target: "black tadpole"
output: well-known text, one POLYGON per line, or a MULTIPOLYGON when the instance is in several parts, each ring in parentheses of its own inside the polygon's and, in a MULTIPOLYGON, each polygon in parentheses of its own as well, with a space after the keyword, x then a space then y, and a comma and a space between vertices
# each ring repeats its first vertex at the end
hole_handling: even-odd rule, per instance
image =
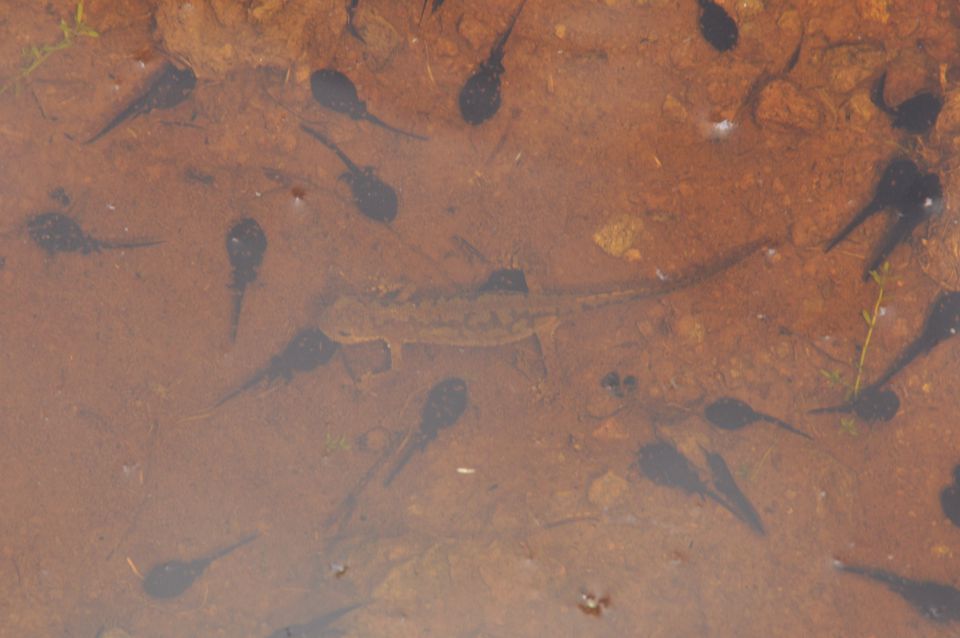
POLYGON ((173 108, 186 100, 195 88, 197 79, 191 68, 179 69, 168 61, 159 73, 153 78, 143 94, 135 99, 109 122, 96 134, 84 143, 89 144, 94 142, 101 138, 123 122, 156 109, 164 110, 173 108))
POLYGON ((765 530, 759 514, 746 496, 738 486, 723 457, 718 453, 711 452, 700 446, 707 461, 715 488, 733 505, 741 512, 740 518, 759 535, 765 535, 765 530))
POLYGON ((289 625, 277 630, 270 634, 267 638, 319 638, 323 636, 334 635, 324 631, 330 625, 349 613, 366 604, 367 603, 354 603, 323 614, 305 623, 289 625))
POLYGON ((834 560, 834 567, 841 571, 861 576, 884 584, 889 589, 900 596, 926 618, 935 622, 942 623, 960 620, 960 591, 951 586, 931 581, 923 581, 907 578, 889 571, 862 566, 846 564, 838 560, 834 560))
POLYGON ((232 269, 232 281, 229 287, 234 292, 233 309, 231 320, 231 341, 235 341, 239 323, 239 319, 246 287, 256 279, 267 247, 267 238, 257 221, 251 218, 244 218, 232 226, 226 236, 226 249, 232 269))
POLYGON ((865 422, 886 421, 891 420, 899 410, 900 404, 899 398, 893 390, 880 388, 874 385, 863 388, 853 399, 842 404, 810 410, 808 414, 833 413, 854 413, 865 422))
POLYGON ((660 439, 645 445, 637 451, 637 465, 642 474, 657 485, 680 490, 688 494, 692 494, 711 499, 726 509, 738 519, 743 520, 742 514, 722 497, 707 486, 685 456, 671 443, 660 439))
POLYGON ((737 430, 758 421, 765 421, 793 433, 812 440, 811 436, 780 419, 754 410, 751 406, 740 400, 732 397, 723 397, 713 402, 705 407, 704 412, 705 418, 716 427, 726 430, 737 430))
POLYGON ((100 240, 86 234, 76 220, 60 212, 47 212, 28 217, 27 228, 29 235, 36 245, 52 256, 58 253, 67 253, 76 252, 84 255, 110 249, 130 249, 157 245, 164 242, 157 240, 138 240, 122 242, 100 240))
POLYGON ((736 23, 722 7, 711 0, 698 0, 701 10, 699 18, 699 26, 701 33, 706 41, 719 52, 724 52, 734 48, 738 40, 738 28, 736 23))
POLYGON ((953 525, 960 527, 960 465, 956 465, 953 470, 952 476, 953 482, 942 490, 940 494, 940 501, 944 515, 950 520, 953 525))
POLYGON ((877 185, 872 200, 842 229, 829 241, 824 250, 828 252, 849 235, 852 231, 869 218, 875 214, 889 208, 901 209, 906 201, 907 195, 911 188, 921 177, 920 170, 914 162, 905 158, 896 158, 889 163, 884 170, 877 185))
POLYGON ((892 117, 892 126, 914 134, 922 134, 927 132, 935 125, 943 104, 943 98, 929 91, 922 91, 909 98, 896 107, 892 107, 887 104, 884 96, 887 73, 885 71, 878 79, 871 92, 871 101, 881 110, 892 117))
POLYGON ((863 280, 868 282, 871 272, 879 268, 897 246, 909 239, 913 232, 918 226, 943 211, 943 194, 940 179, 936 174, 928 173, 923 175, 910 186, 900 207, 894 223, 886 232, 874 250, 873 254, 864 269, 863 280))
POLYGON ((423 452, 428 444, 436 438, 440 430, 450 427, 458 422, 467 407, 468 400, 467 385, 463 379, 452 377, 439 382, 431 388, 422 410, 419 431, 413 434, 402 449, 396 462, 383 481, 384 488, 389 485, 410 460, 415 452, 423 452))
POLYGON ((270 383, 281 378, 290 383, 296 372, 308 372, 328 362, 340 347, 320 330, 315 328, 306 328, 299 331, 287 345, 282 352, 272 357, 268 365, 255 373, 243 384, 220 399, 214 407, 218 407, 247 390, 264 381, 270 383))
POLYGON ((348 170, 339 177, 348 183, 352 191, 354 203, 362 214, 372 220, 385 223, 392 222, 396 217, 398 210, 398 198, 395 190, 388 184, 379 179, 372 167, 359 167, 335 144, 319 132, 301 123, 301 129, 316 139, 335 153, 348 170))
POLYGON ((929 353, 932 349, 945 340, 955 336, 960 330, 960 291, 947 291, 939 294, 931 306, 920 335, 910 343, 884 373, 870 385, 877 387, 884 385, 906 366, 919 356, 929 353))
POLYGON ((415 139, 423 141, 429 138, 396 128, 384 122, 369 112, 365 102, 360 99, 355 85, 352 80, 343 73, 335 69, 326 68, 314 71, 310 77, 311 91, 314 98, 321 106, 348 116, 355 120, 363 119, 392 132, 415 139))
POLYGON ((527 0, 521 0, 507 27, 494 44, 489 55, 466 81, 460 92, 458 101, 462 118, 469 124, 478 125, 493 117, 501 106, 501 76, 505 71, 503 66, 504 48, 507 41, 527 0))
POLYGON ((233 544, 215 551, 203 557, 189 561, 173 560, 162 563, 152 568, 145 577, 142 584, 144 591, 151 597, 161 599, 172 598, 178 596, 188 589, 212 562, 255 540, 260 533, 253 533, 233 544))

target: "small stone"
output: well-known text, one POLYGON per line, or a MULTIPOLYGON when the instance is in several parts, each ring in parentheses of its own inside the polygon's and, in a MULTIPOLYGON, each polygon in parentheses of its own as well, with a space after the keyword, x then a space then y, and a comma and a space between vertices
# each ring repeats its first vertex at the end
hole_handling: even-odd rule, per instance
POLYGON ((686 121, 688 117, 687 111, 681 102, 680 102, 673 96, 668 94, 665 99, 661 107, 661 112, 665 119, 673 122, 680 123, 686 121))
POLYGON ((677 334, 684 340, 691 344, 699 345, 703 343, 705 339, 705 329, 702 323, 694 317, 690 315, 683 315, 677 322, 675 328, 677 334))
POLYGON ((889 20, 889 0, 857 0, 857 8, 858 12, 863 19, 880 23, 885 25, 889 20))
POLYGON ((617 418, 608 418, 601 423, 592 433, 593 437, 599 440, 608 441, 621 441, 629 439, 629 434, 617 418))
POLYGON ((588 499, 591 504, 597 507, 605 510, 615 505, 621 500, 628 487, 627 481, 610 470, 600 477, 592 481, 588 489, 588 499))
POLYGON ((761 128, 769 127, 807 131, 813 131, 820 127, 823 119, 822 108, 818 102, 802 93, 796 86, 785 80, 774 80, 764 87, 760 93, 756 109, 756 119, 761 128))
POLYGON ((643 230, 643 221, 638 217, 624 214, 609 221, 601 228, 594 233, 593 240, 606 253, 615 257, 622 257, 626 251, 632 248, 637 235, 643 230))

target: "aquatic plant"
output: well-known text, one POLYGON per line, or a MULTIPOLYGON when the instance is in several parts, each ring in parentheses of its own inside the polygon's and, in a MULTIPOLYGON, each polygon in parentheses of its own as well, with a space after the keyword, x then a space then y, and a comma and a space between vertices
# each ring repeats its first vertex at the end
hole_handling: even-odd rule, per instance
POLYGON ((12 87, 19 89, 20 84, 26 79, 52 55, 57 52, 70 48, 79 37, 99 37, 99 32, 87 23, 84 8, 84 0, 79 0, 73 18, 73 25, 62 18, 59 25, 62 35, 60 40, 52 44, 32 44, 24 48, 22 56, 23 57, 20 69, 12 80, 5 83, 0 88, 0 95, 4 94, 12 87))
POLYGON ((864 342, 860 350, 860 355, 856 367, 857 373, 851 393, 850 399, 856 399, 860 392, 862 382, 864 366, 867 354, 880 312, 880 308, 884 297, 885 288, 889 274, 890 268, 889 262, 885 261, 879 270, 872 270, 868 273, 878 287, 878 293, 871 313, 865 309, 861 311, 862 316, 868 327, 864 342))
MULTIPOLYGON (((845 406, 838 406, 841 410, 833 409, 819 409, 812 412, 833 411, 855 411, 856 402, 861 393, 865 366, 867 354, 875 331, 880 314, 890 270, 889 262, 885 261, 879 270, 873 270, 868 273, 878 287, 878 292, 872 310, 862 309, 860 314, 867 325, 867 331, 857 359, 854 365, 856 375, 853 384, 847 387, 844 399, 845 406)), ((841 373, 836 370, 821 369, 820 372, 832 386, 847 386, 841 373)), ((839 427, 840 431, 853 436, 859 434, 852 416, 843 416, 840 420, 839 427)))

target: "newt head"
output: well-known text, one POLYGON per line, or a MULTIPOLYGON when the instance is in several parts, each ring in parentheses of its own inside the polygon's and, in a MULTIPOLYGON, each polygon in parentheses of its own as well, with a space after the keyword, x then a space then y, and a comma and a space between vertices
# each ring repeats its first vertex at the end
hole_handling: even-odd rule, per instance
POLYGON ((315 325, 332 339, 342 344, 349 345, 365 343, 383 338, 378 335, 377 323, 378 313, 371 312, 374 307, 378 305, 375 299, 367 300, 357 297, 347 295, 337 297, 332 303, 319 300, 317 304, 318 309, 315 325))

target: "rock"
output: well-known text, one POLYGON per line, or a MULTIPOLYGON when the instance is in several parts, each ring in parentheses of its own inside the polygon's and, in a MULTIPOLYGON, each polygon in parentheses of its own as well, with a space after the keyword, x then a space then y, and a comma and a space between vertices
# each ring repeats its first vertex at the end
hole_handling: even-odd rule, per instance
POLYGON ((615 257, 622 257, 633 245, 637 235, 643 230, 643 221, 637 216, 624 214, 610 220, 601 228, 594 233, 593 240, 604 252, 615 257))
POLYGON ((877 74, 876 70, 882 66, 884 61, 884 52, 881 46, 875 43, 859 43, 833 47, 825 51, 820 59, 820 63, 822 68, 821 75, 826 77, 830 88, 841 93, 848 93, 869 78, 877 74))
POLYGON ((764 86, 759 95, 755 113, 758 125, 762 128, 778 128, 792 130, 812 131, 819 128, 823 120, 823 115, 821 106, 818 102, 802 93, 796 86, 785 80, 775 80, 764 86))
POLYGON ((337 0, 291 0, 285 3, 274 0, 261 0, 248 9, 250 3, 239 3, 232 0, 206 0, 202 2, 183 2, 179 0, 160 0, 155 13, 157 34, 166 50, 187 61, 198 78, 220 78, 234 70, 264 67, 288 68, 300 60, 310 65, 322 64, 330 54, 329 45, 339 38, 346 20, 345 3, 337 0))
POLYGON ((620 502, 628 487, 627 481, 623 478, 610 470, 603 475, 592 481, 588 489, 588 499, 591 504, 604 510, 608 509, 620 502))

